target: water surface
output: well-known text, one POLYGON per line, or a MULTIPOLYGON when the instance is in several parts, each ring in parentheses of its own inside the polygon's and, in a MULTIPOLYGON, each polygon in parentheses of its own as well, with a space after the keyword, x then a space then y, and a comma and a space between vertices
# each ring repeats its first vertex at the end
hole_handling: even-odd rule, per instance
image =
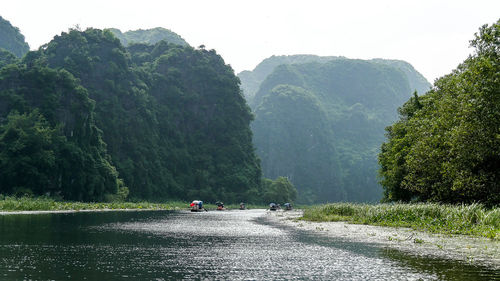
POLYGON ((212 280, 463 280, 500 280, 500 273, 490 269, 457 262, 414 256, 368 244, 347 242, 296 229, 289 229, 273 222, 264 210, 231 211, 194 213, 174 211, 103 212, 25 215, 0 215, 0 280, 212 280))

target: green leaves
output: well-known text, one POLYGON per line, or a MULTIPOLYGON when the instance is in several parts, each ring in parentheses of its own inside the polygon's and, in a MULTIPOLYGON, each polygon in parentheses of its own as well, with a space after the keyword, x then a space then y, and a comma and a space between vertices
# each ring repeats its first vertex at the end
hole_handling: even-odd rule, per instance
POLYGON ((162 41, 154 45, 133 44, 126 50, 109 31, 89 29, 84 32, 73 30, 56 37, 44 47, 25 56, 22 64, 6 66, 0 73, 0 120, 13 110, 26 114, 38 109, 52 129, 64 139, 58 144, 55 152, 54 180, 51 187, 65 199, 80 200, 121 200, 126 197, 157 200, 169 198, 191 200, 195 197, 206 201, 218 199, 231 202, 245 201, 248 189, 258 189, 260 182, 260 166, 253 150, 249 125, 253 116, 240 93, 238 81, 232 70, 214 50, 196 50, 188 46, 173 45, 162 41))
POLYGON ((435 201, 451 203, 466 202, 483 202, 489 205, 494 205, 500 203, 500 186, 497 182, 500 178, 500 144, 497 137, 500 125, 500 56, 498 52, 499 26, 497 22, 490 27, 482 26, 480 34, 471 44, 476 47, 476 55, 470 57, 450 74, 436 81, 434 88, 424 96, 411 98, 400 110, 401 120, 387 129, 388 142, 384 143, 379 158, 382 178, 381 182, 385 189, 385 199, 392 201, 402 200, 435 201))

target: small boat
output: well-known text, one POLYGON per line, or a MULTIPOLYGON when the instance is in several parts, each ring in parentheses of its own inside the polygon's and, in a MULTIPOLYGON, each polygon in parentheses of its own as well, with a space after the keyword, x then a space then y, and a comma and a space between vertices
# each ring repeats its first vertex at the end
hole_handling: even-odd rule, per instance
POLYGON ((245 210, 246 208, 246 207, 245 203, 241 202, 243 203, 240 203, 240 208, 239 209, 241 210, 245 210))
POLYGON ((278 204, 274 203, 270 203, 269 206, 269 210, 271 211, 275 211, 280 208, 278 204))
POLYGON ((217 210, 222 211, 222 210, 226 210, 223 203, 221 202, 216 202, 217 208, 217 210))
POLYGON ((292 210, 292 204, 290 203, 286 203, 284 204, 285 210, 292 210))
POLYGON ((200 212, 207 211, 203 206, 203 201, 199 200, 195 200, 190 204, 191 210, 191 212, 200 212))

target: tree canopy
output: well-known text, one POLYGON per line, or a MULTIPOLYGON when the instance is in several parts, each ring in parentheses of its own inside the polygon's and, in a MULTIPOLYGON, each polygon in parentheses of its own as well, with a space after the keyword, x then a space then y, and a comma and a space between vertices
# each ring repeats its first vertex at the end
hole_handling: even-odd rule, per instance
POLYGON ((422 97, 414 96, 399 109, 400 120, 387 128, 387 140, 383 145, 379 155, 381 183, 384 188, 384 199, 388 201, 428 201, 456 203, 482 202, 489 205, 500 204, 500 53, 500 20, 493 24, 482 26, 470 45, 475 48, 475 53, 468 58, 451 73, 436 81, 431 91, 422 97))

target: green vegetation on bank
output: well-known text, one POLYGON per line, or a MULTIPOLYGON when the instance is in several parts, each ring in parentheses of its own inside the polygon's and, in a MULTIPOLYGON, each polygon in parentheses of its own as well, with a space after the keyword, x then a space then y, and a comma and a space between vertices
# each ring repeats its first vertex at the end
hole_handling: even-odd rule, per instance
MULTIPOLYGON (((114 202, 84 202, 60 201, 47 197, 39 197, 35 198, 29 197, 13 197, 0 195, 0 212, 5 211, 9 212, 14 211, 54 211, 77 210, 121 210, 125 209, 150 210, 185 210, 189 208, 189 202, 175 201, 163 203, 141 202, 122 202, 118 201, 114 202)), ((246 204, 246 209, 264 209, 268 206, 252 204, 246 204)), ((228 204, 230 205, 225 205, 226 209, 239 209, 239 204, 228 204)), ((204 204, 204 207, 209 210, 217 208, 216 204, 204 204)))
POLYGON ((488 206, 499 206, 500 200, 500 20, 490 26, 486 25, 482 27, 471 42, 471 46, 475 48, 475 53, 468 58, 451 73, 436 81, 432 90, 422 96, 415 95, 399 109, 400 120, 387 128, 387 140, 382 146, 379 156, 381 185, 383 185, 385 201, 424 202, 437 202, 454 204, 480 202, 488 206))
POLYGON ((375 205, 367 204, 341 203, 334 203, 305 209, 302 219, 312 221, 345 221, 350 223, 397 227, 408 227, 417 230, 426 231, 436 233, 455 234, 459 234, 491 238, 491 239, 500 240, 500 208, 495 208, 489 209, 480 204, 460 205, 448 205, 431 203, 421 204, 404 204, 400 203, 392 204, 379 204, 375 205))
POLYGON ((39 197, 35 198, 27 197, 21 197, 17 198, 8 196, 4 197, 0 195, 0 211, 52 211, 75 210, 90 210, 119 209, 142 209, 165 210, 170 210, 187 208, 188 204, 184 202, 153 203, 147 202, 83 202, 59 201, 46 197, 39 197))

